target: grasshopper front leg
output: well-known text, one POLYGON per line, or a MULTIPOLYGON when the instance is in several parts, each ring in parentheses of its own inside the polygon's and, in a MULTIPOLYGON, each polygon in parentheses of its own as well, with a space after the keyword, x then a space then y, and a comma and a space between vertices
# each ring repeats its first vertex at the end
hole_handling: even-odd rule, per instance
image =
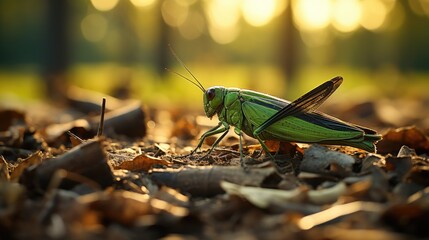
POLYGON ((193 155, 197 150, 201 148, 202 144, 203 144, 205 139, 210 136, 220 133, 223 133, 214 143, 210 149, 207 154, 206 154, 201 158, 208 156, 226 135, 228 132, 230 128, 229 124, 221 121, 221 122, 218 123, 218 125, 209 130, 202 135, 200 139, 198 144, 195 149, 188 154, 181 157, 185 157, 193 155))

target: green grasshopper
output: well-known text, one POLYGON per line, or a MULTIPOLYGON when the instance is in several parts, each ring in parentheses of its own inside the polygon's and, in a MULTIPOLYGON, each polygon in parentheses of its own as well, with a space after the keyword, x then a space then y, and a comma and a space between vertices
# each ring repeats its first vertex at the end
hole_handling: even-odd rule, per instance
POLYGON ((243 132, 247 135, 258 140, 264 151, 273 161, 274 159, 263 140, 270 140, 306 143, 316 143, 330 145, 345 145, 372 152, 376 151, 375 143, 382 137, 374 130, 343 121, 315 110, 341 85, 343 78, 338 76, 320 85, 292 102, 287 101, 270 95, 249 90, 219 86, 210 87, 206 90, 203 86, 172 50, 176 58, 192 77, 195 82, 179 73, 175 73, 198 87, 203 93, 204 110, 207 117, 211 118, 217 114, 219 121, 218 125, 203 134, 197 146, 189 155, 193 154, 200 148, 207 137, 217 134, 223 133, 214 143, 206 155, 209 155, 230 130, 230 126, 234 126, 234 131, 239 137, 239 147, 241 163, 244 167, 243 158, 242 136, 243 132))

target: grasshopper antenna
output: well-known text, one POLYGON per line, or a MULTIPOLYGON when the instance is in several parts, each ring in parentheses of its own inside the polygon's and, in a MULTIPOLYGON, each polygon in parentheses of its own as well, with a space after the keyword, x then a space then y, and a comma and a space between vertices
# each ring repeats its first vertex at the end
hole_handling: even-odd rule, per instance
POLYGON ((182 61, 177 55, 169 43, 170 52, 171 51, 173 55, 176 59, 186 70, 192 77, 196 82, 192 81, 188 78, 184 76, 183 75, 173 71, 169 70, 169 71, 174 73, 182 77, 190 82, 191 82, 198 87, 204 92, 206 91, 204 87, 200 82, 192 73, 189 69, 182 61))
POLYGON ((179 76, 183 78, 196 86, 201 90, 204 92, 205 92, 205 89, 200 85, 199 85, 187 77, 179 73, 174 71, 167 68, 165 68, 166 70, 179 76))

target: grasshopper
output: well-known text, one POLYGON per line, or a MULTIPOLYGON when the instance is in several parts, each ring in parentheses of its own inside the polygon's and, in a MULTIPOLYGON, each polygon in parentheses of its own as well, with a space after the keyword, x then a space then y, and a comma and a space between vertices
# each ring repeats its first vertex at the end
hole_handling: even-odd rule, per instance
POLYGON ((192 77, 195 82, 179 73, 175 73, 199 88, 203 93, 203 99, 205 115, 210 118, 217 114, 219 121, 217 125, 202 135, 196 148, 187 155, 192 155, 200 148, 207 137, 217 134, 223 133, 214 143, 206 155, 209 155, 229 131, 231 126, 235 127, 234 131, 239 137, 240 163, 244 168, 242 138, 243 133, 258 140, 264 151, 273 161, 275 160, 263 140, 273 140, 289 142, 310 143, 316 143, 330 145, 345 145, 376 153, 375 143, 381 139, 381 135, 371 129, 346 122, 315 110, 342 84, 343 78, 338 76, 320 85, 292 102, 266 94, 244 89, 216 86, 206 89, 172 50, 173 55, 192 77))

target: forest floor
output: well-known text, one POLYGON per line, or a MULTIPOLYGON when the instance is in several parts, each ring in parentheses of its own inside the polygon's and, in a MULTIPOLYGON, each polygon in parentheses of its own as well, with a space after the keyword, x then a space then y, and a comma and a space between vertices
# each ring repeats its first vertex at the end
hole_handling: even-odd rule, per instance
POLYGON ((276 155, 276 162, 293 164, 293 173, 280 175, 254 139, 246 137, 243 152, 246 169, 241 168, 238 139, 233 130, 209 156, 205 155, 216 138, 208 137, 200 151, 191 156, 185 156, 197 145, 199 136, 215 124, 198 112, 176 109, 169 110, 149 109, 137 101, 107 98, 103 135, 98 136, 100 119, 100 97, 96 99, 74 95, 63 105, 45 103, 23 108, 0 108, 0 232, 3 239, 234 239, 363 239, 404 239, 429 237, 427 222, 429 218, 429 145, 428 99, 410 102, 406 100, 389 101, 370 101, 352 105, 348 103, 335 104, 325 109, 330 115, 376 129, 384 136, 377 145, 378 153, 371 153, 350 147, 313 145, 270 141, 266 144, 276 155))

